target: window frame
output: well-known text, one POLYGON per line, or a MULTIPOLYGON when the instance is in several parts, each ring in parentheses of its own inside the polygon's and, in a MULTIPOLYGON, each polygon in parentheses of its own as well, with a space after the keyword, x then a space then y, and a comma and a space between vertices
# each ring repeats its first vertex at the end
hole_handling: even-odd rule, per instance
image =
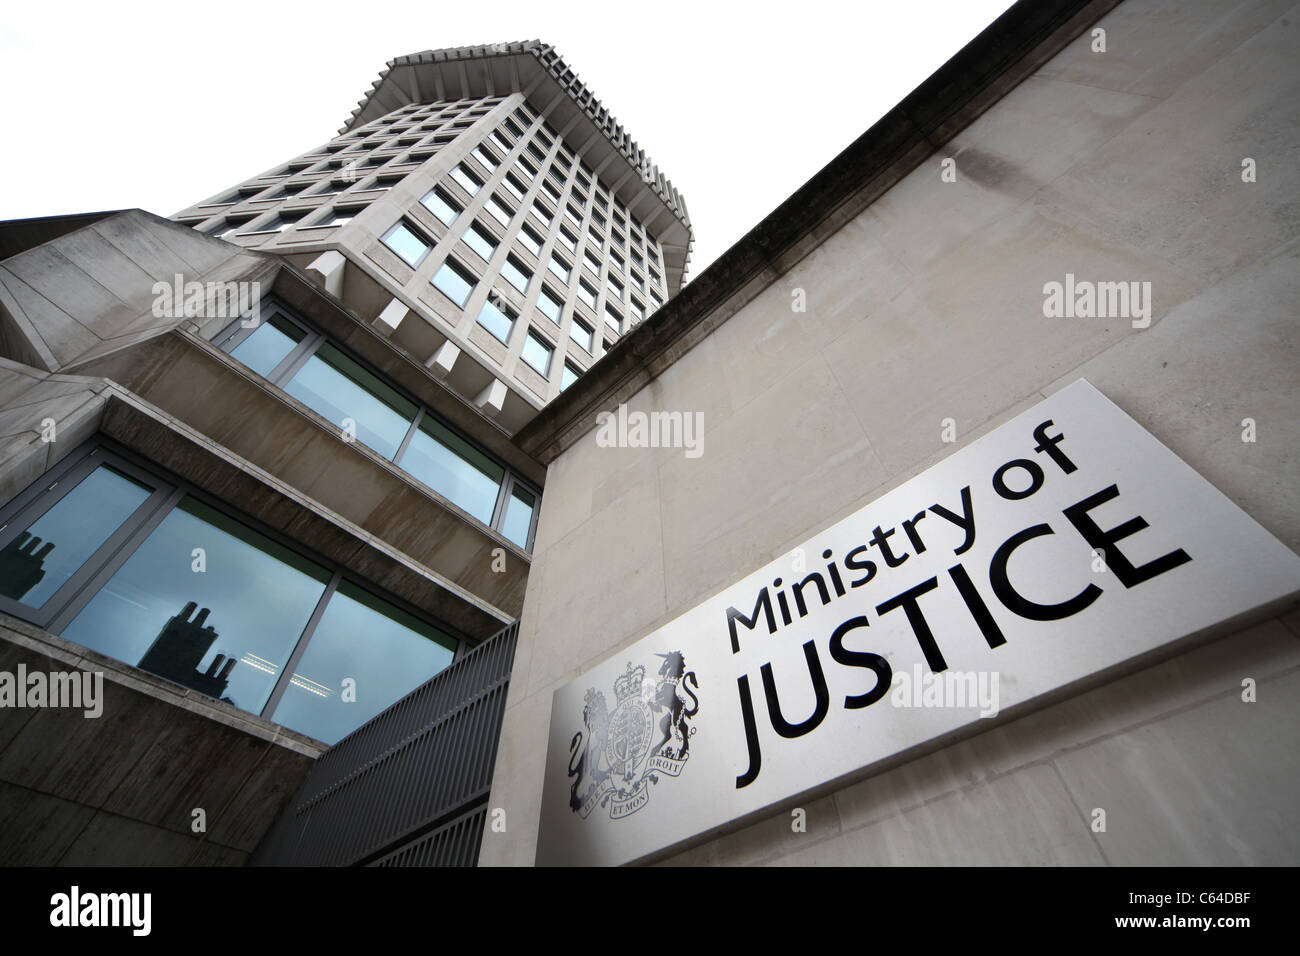
MULTIPOLYGON (((37 609, 0 595, 0 611, 60 636, 143 545, 187 496, 328 572, 320 598, 288 654, 261 710, 236 709, 274 723, 272 718, 333 597, 344 581, 446 635, 456 644, 451 664, 477 645, 464 632, 350 570, 343 565, 269 526, 100 432, 84 442, 0 508, 0 534, 10 539, 60 502, 83 479, 103 464, 154 487, 154 492, 123 523, 105 543, 86 559, 81 568, 37 609)), ((541 493, 525 480, 519 485, 535 497, 528 544, 530 548, 535 533, 541 493)), ((188 691, 193 689, 114 656, 123 665, 188 691)), ((502 485, 513 491, 514 483, 503 479, 502 485)), ((499 498, 497 505, 503 515, 506 504, 499 498)), ((294 733, 311 734, 279 723, 294 733)))
MULTIPOLYGON (((329 345, 416 408, 406 433, 391 457, 386 457, 378 450, 365 446, 371 452, 396 467, 410 480, 426 487, 471 521, 480 521, 441 491, 427 484, 401 466, 401 462, 424 418, 428 416, 505 471, 493 513, 493 521, 487 525, 492 532, 503 537, 499 521, 504 517, 504 493, 512 478, 534 495, 539 511, 543 490, 516 473, 511 466, 435 412, 427 404, 396 384, 386 375, 356 354, 343 343, 326 335, 272 296, 262 304, 262 321, 252 328, 244 328, 242 319, 237 318, 211 340, 211 344, 228 355, 246 339, 277 315, 303 332, 304 336, 286 356, 262 378, 288 396, 286 386, 322 345, 329 345)), ((509 334, 513 334, 522 316, 497 293, 495 298, 514 313, 509 334)), ((309 406, 304 407, 324 421, 329 421, 309 406)), ((466 269, 457 261, 453 268, 466 269)), ((532 537, 525 551, 531 552, 532 537)))

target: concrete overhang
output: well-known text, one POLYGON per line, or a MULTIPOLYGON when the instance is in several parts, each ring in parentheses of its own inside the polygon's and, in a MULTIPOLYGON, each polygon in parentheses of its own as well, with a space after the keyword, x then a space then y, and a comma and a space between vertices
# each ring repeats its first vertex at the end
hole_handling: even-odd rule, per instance
POLYGON ((644 225, 658 238, 663 248, 668 293, 675 294, 682 286, 690 257, 692 230, 684 199, 650 159, 549 44, 536 40, 424 51, 391 59, 339 132, 343 133, 409 104, 520 93, 550 123, 644 225))
POLYGON ((625 402, 965 128, 1117 4, 1121 0, 1021 0, 1005 12, 648 319, 620 339, 615 346, 514 436, 515 443, 546 465, 595 427, 598 414, 625 402))

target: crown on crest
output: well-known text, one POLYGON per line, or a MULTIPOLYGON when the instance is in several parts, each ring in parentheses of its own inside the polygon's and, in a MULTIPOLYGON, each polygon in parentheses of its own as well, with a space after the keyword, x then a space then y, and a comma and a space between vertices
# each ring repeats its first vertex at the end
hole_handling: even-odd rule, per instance
POLYGON ((633 666, 630 662, 627 671, 623 676, 616 679, 614 683, 614 689, 617 699, 620 703, 627 699, 639 696, 642 689, 645 673, 645 667, 641 665, 633 666))

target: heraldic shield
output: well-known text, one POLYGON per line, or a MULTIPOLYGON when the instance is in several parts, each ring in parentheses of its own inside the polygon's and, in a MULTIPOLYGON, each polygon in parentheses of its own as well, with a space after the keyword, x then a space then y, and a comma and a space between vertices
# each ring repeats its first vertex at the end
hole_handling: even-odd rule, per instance
POLYGON ((657 655, 663 662, 655 676, 648 677, 646 667, 629 663, 626 672, 614 681, 615 708, 610 712, 604 692, 593 687, 587 691, 583 715, 585 729, 575 733, 571 741, 568 775, 572 779, 570 808, 585 819, 598 807, 608 808, 610 818, 616 820, 634 813, 649 802, 651 786, 664 777, 678 778, 687 763, 690 740, 697 730, 690 723, 699 711, 697 674, 686 670, 685 658, 679 650, 657 655))

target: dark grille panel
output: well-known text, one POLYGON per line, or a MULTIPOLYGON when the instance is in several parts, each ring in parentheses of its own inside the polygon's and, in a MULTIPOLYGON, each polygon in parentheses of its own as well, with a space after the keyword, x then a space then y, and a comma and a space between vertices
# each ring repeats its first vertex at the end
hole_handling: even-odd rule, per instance
POLYGON ((463 658, 353 732, 320 757, 287 810, 267 834, 250 861, 251 865, 304 866, 348 866, 353 865, 412 866, 475 865, 518 633, 518 621, 466 654, 463 658))

